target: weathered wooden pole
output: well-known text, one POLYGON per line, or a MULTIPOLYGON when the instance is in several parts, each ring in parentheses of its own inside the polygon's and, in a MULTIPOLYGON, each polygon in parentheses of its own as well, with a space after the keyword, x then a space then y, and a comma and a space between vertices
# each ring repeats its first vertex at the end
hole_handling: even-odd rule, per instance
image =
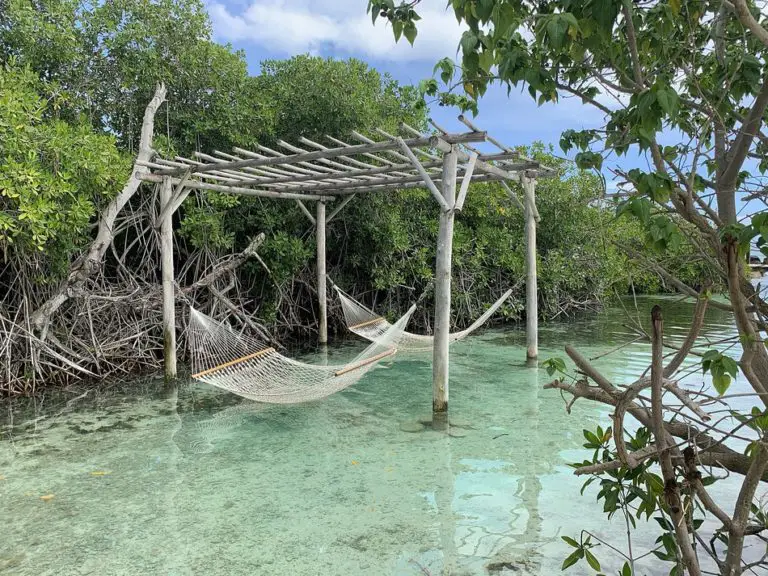
POLYGON ((319 312, 319 344, 324 345, 328 343, 327 324, 327 302, 326 289, 327 285, 326 272, 326 204, 319 200, 316 204, 316 214, 315 218, 316 224, 317 260, 317 285, 319 312))
POLYGON ((164 177, 160 189, 160 211, 163 215, 160 228, 160 241, 162 276, 163 302, 164 367, 165 381, 171 381, 177 378, 176 335, 174 279, 173 248, 172 221, 173 211, 169 209, 173 194, 172 183, 170 177, 164 177))
POLYGON ((526 254, 526 321, 527 359, 536 359, 538 355, 538 301, 537 278, 537 256, 535 190, 536 180, 527 176, 522 176, 521 181, 524 189, 526 254))
POLYGON ((433 356, 433 414, 447 413, 449 396, 449 338, 450 326, 452 247, 454 220, 453 208, 455 204, 457 164, 457 152, 453 144, 449 151, 445 152, 443 157, 442 196, 447 209, 441 205, 436 260, 435 291, 435 322, 433 356))

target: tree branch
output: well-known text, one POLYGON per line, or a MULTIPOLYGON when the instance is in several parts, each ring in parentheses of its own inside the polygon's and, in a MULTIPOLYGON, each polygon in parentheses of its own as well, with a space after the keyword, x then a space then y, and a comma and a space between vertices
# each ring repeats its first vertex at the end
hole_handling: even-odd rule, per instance
MULTIPOLYGON (((738 177, 749 150, 760 128, 768 103, 768 74, 766 74, 762 86, 748 115, 727 155, 727 163, 724 171, 718 180, 718 188, 725 193, 734 194, 738 177)), ((730 223, 729 219, 723 218, 726 222, 730 223)))
POLYGON ((663 363, 663 321, 661 309, 657 304, 652 310, 652 356, 651 373, 652 413, 653 432, 656 442, 658 457, 664 481, 664 494, 674 526, 678 544, 683 562, 691 576, 700 576, 700 571, 696 554, 693 548, 689 534, 680 494, 680 488, 677 481, 671 455, 671 448, 668 444, 663 412, 662 391, 664 370, 663 363))
MULTIPOLYGON (((731 449, 695 427, 678 421, 667 421, 664 426, 671 436, 694 443, 699 447, 698 460, 703 465, 719 468, 743 475, 747 473, 751 464, 750 459, 743 454, 731 449)), ((544 385, 544 389, 555 389, 570 393, 575 397, 589 400, 615 407, 619 399, 617 395, 607 393, 599 387, 582 385, 573 385, 556 380, 544 385)), ((644 408, 632 403, 626 410, 645 427, 651 429, 651 418, 649 412, 644 408)), ((768 483, 768 473, 761 478, 768 483)))
POLYGON ((761 441, 758 446, 758 453, 755 457, 744 479, 735 507, 731 527, 729 531, 728 548, 725 562, 728 572, 724 572, 725 576, 735 576, 740 573, 740 568, 743 551, 744 539, 752 503, 758 485, 768 465, 768 450, 761 441))
POLYGON ((622 0, 622 9, 626 22, 627 38, 629 46, 630 54, 633 70, 635 84, 640 88, 644 88, 644 82, 638 49, 636 33, 632 16, 633 9, 631 0, 622 0))
POLYGON ((768 30, 760 25, 760 24, 752 15, 746 0, 731 0, 734 6, 735 10, 740 22, 747 28, 764 44, 768 47, 768 30))
POLYGON ((694 345, 704 323, 705 315, 709 299, 708 297, 698 296, 690 329, 685 340, 680 347, 677 353, 664 369, 664 376, 668 378, 677 370, 689 354, 694 345))

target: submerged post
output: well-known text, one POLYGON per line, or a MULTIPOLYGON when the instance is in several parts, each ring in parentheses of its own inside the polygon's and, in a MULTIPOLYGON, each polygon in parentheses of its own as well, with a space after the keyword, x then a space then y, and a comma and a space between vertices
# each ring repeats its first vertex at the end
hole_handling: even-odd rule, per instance
POLYGON ((319 321, 319 344, 323 345, 327 344, 328 339, 327 328, 327 304, 326 289, 327 285, 326 274, 326 204, 322 201, 318 201, 316 205, 316 214, 315 218, 316 224, 317 260, 317 285, 318 299, 319 321))
POLYGON ((433 414, 447 413, 449 396, 449 336, 450 326, 452 247, 454 219, 453 208, 455 204, 457 164, 457 152, 454 144, 443 156, 442 196, 449 209, 441 207, 436 258, 435 291, 435 323, 433 357, 433 414))
POLYGON ((170 177, 164 177, 160 189, 160 211, 163 216, 160 228, 160 240, 163 300, 164 369, 165 378, 168 382, 177 378, 176 336, 173 251, 172 220, 173 211, 169 208, 174 194, 170 177))
POLYGON ((527 176, 522 176, 521 181, 524 189, 526 254, 526 325, 527 359, 535 359, 538 355, 538 301, 537 278, 537 258, 535 191, 536 180, 527 176))

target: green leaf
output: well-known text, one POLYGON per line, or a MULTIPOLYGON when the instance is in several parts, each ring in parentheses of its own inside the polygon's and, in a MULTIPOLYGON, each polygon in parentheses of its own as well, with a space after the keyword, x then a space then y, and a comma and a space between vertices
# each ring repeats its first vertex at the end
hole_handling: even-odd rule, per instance
POLYGON ((396 43, 402 35, 404 26, 403 22, 399 20, 394 20, 392 23, 393 31, 396 43))
POLYGON ((453 77, 455 69, 455 65, 453 61, 448 58, 442 58, 436 65, 432 73, 436 73, 439 69, 441 73, 441 79, 444 84, 448 84, 453 77))
POLYGON ((466 30, 463 34, 460 41, 460 45, 464 54, 467 54, 473 52, 478 44, 478 38, 472 30, 466 30))
POLYGON ((564 44, 569 25, 569 21, 561 14, 556 14, 549 17, 546 27, 547 35, 549 43, 552 47, 557 49, 561 48, 564 44))
POLYGON ((489 74, 494 63, 494 55, 492 50, 485 50, 479 54, 479 64, 482 70, 489 74))
POLYGON ((718 374, 713 376, 713 385, 718 393, 721 397, 728 389, 730 385, 731 381, 731 377, 726 374, 718 374))
POLYGON ((721 361, 726 372, 735 378, 738 373, 738 365, 736 361, 729 357, 723 356, 721 361))
POLYGON ((736 377, 738 373, 738 363, 734 360, 713 349, 704 353, 702 357, 702 369, 703 373, 711 372, 713 384, 718 394, 723 395, 728 389, 731 383, 732 379, 736 377))
POLYGON ((620 576, 633 576, 631 568, 629 563, 625 562, 623 566, 621 571, 620 576))
POLYGON ((662 88, 657 91, 656 96, 657 101, 662 109, 666 113, 671 117, 675 117, 679 108, 679 97, 675 91, 668 87, 666 88, 662 88))
POLYGON ((596 557, 588 550, 585 550, 585 556, 588 564, 596 571, 600 571, 600 564, 596 557))
POLYGON ((579 548, 567 557, 564 561, 562 565, 561 570, 565 570, 570 567, 577 563, 578 561, 584 557, 584 549, 579 548))
POLYGON ((553 357, 546 360, 542 362, 542 366, 545 367, 548 375, 552 376, 556 373, 566 373, 566 367, 565 363, 563 359, 558 357, 553 357))
POLYGON ((583 434, 586 440, 591 444, 595 446, 600 446, 601 442, 596 435, 592 432, 584 428, 583 433, 583 434))
POLYGON ((620 10, 619 0, 592 0, 591 5, 591 15, 601 29, 607 32, 611 31, 620 10))
POLYGON ((418 32, 415 24, 411 21, 406 23, 404 28, 403 33, 406 38, 411 45, 413 45, 416 38, 418 32))
POLYGON ((562 539, 571 546, 575 548, 577 548, 580 546, 578 542, 572 538, 571 538, 567 536, 561 536, 562 539))
POLYGON ((601 154, 589 151, 585 151, 577 153, 574 159, 578 167, 582 169, 587 169, 594 168, 598 170, 602 169, 603 158, 601 154))
POLYGON ((478 0, 477 5, 477 15, 480 20, 485 22, 489 19, 493 11, 495 3, 495 0, 478 0))

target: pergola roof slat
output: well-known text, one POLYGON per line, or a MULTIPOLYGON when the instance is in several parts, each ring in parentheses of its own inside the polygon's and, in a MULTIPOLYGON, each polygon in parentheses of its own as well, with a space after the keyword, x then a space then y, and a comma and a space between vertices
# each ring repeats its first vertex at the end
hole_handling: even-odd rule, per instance
MULTIPOLYGON (((351 134, 354 138, 366 144, 374 144, 377 143, 373 140, 356 131, 352 131, 351 134)), ((408 161, 408 157, 400 153, 395 150, 388 150, 384 152, 395 158, 397 162, 408 161)), ((395 140, 390 137, 389 140, 395 140)))
MULTIPOLYGON (((347 182, 351 180, 348 174, 347 175, 348 170, 342 170, 331 168, 313 163, 301 163, 304 165, 311 166, 316 171, 321 171, 317 173, 325 179, 331 179, 330 175, 342 182, 347 182)), ((277 144, 295 153, 305 153, 309 151, 290 144, 281 140, 277 144)))
MULTIPOLYGON (((279 168, 271 166, 260 168, 259 171, 263 174, 270 176, 270 181, 274 181, 275 178, 295 178, 297 174, 304 175, 314 175, 312 171, 302 168, 295 167, 290 165, 280 165, 279 168)), ((242 155, 252 158, 258 158, 262 159, 271 157, 237 148, 234 150, 242 155)))
MULTIPOLYGON (((138 165, 158 170, 164 170, 170 167, 183 167, 187 169, 191 166, 189 164, 178 161, 173 161, 161 158, 157 158, 152 162, 137 161, 137 166, 138 165)), ((208 179, 218 181, 235 182, 236 180, 230 177, 222 176, 215 172, 210 172, 200 176, 208 179)))
MULTIPOLYGON (((319 161, 348 171, 356 169, 353 167, 368 168, 375 168, 379 166, 371 164, 346 156, 338 156, 336 160, 342 160, 349 164, 346 164, 325 158, 317 161, 319 161)), ((329 148, 302 136, 299 140, 302 143, 317 149, 326 150, 329 148)), ((395 176, 388 175, 393 178, 395 176)))
MULTIPOLYGON (((226 168, 235 169, 246 167, 272 166, 280 164, 293 165, 301 162, 352 154, 378 152, 395 149, 398 145, 395 141, 383 141, 372 144, 363 144, 344 149, 329 149, 324 151, 320 150, 303 154, 297 154, 283 157, 263 158, 253 158, 230 163, 226 168)), ((468 141, 481 141, 486 137, 485 133, 450 134, 444 138, 451 143, 460 143, 468 141)), ((434 145, 433 138, 416 138, 408 141, 409 146, 427 146, 434 145)), ((174 170, 168 170, 157 173, 161 176, 169 175, 173 176, 180 175, 184 171, 174 170)), ((206 172, 217 168, 210 166, 203 166, 196 173, 206 172)))
MULTIPOLYGON (((238 182, 244 181, 247 177, 241 171, 223 169, 212 171, 210 173, 226 175, 228 177, 238 182)), ((203 160, 210 162, 223 163, 223 161, 207 154, 199 152, 195 152, 195 156, 203 160)), ((197 167, 208 165, 204 162, 202 162, 177 156, 177 158, 186 163, 197 167)))
MULTIPOLYGON (((286 165, 286 169, 305 174, 331 173, 338 172, 333 169, 309 162, 300 162, 298 164, 304 168, 292 165, 286 165)), ((285 154, 262 145, 258 145, 258 148, 263 151, 274 156, 287 157, 285 154)), ((301 153, 305 153, 308 151, 299 149, 301 153)))
MULTIPOLYGON (((430 160, 440 160, 440 158, 420 148, 415 148, 412 150, 416 153, 421 155, 430 160)), ((377 132, 386 138, 392 139, 396 139, 396 136, 393 135, 380 128, 376 128, 377 132)))
MULTIPOLYGON (((373 160, 384 164, 389 166, 393 166, 397 165, 397 162, 371 153, 366 152, 363 155, 373 160)), ((326 136, 329 140, 342 146, 349 148, 353 148, 355 146, 330 136, 326 136)), ((395 176, 406 176, 409 175, 401 172, 393 171, 391 174, 395 176)))
POLYGON ((425 135, 413 127, 401 122, 399 132, 406 137, 394 135, 379 127, 375 131, 383 140, 378 141, 352 130, 348 135, 361 143, 355 144, 328 135, 329 146, 303 137, 298 139, 298 145, 280 139, 276 140, 277 150, 257 143, 252 150, 235 147, 231 153, 214 150, 213 155, 195 152, 196 160, 180 157, 170 160, 158 159, 145 165, 153 171, 142 176, 151 182, 170 176, 174 181, 187 173, 186 187, 268 197, 315 200, 359 193, 429 187, 434 195, 436 185, 443 181, 443 156, 451 151, 457 156, 459 173, 464 173, 464 190, 472 182, 521 181, 521 172, 530 177, 552 174, 552 171, 492 138, 461 116, 460 120, 472 131, 461 133, 450 133, 430 120, 437 133, 425 135), (485 153, 470 144, 487 140, 501 151, 497 153, 485 153), (213 185, 204 180, 215 180, 213 185))
MULTIPOLYGON (((275 177, 275 173, 268 170, 271 169, 258 169, 249 167, 245 167, 238 171, 247 175, 252 175, 249 179, 256 180, 270 181, 275 177)), ((243 159, 235 155, 226 153, 215 149, 214 154, 224 159, 238 161, 243 159)))

